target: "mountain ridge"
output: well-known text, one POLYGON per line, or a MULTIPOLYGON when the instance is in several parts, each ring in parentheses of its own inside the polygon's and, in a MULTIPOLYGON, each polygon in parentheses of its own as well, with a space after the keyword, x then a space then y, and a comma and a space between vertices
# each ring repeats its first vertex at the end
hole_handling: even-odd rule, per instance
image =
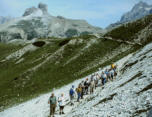
POLYGON ((36 38, 47 37, 45 38, 53 37, 64 38, 78 36, 82 35, 98 33, 102 33, 103 31, 101 28, 92 26, 93 25, 88 24, 88 22, 84 20, 79 20, 67 19, 61 16, 56 16, 58 17, 53 16, 48 13, 47 6, 46 4, 40 3, 38 6, 38 7, 39 8, 33 7, 26 9, 22 17, 14 19, 9 22, 2 25, 1 24, 0 33, 0 41, 3 42, 10 42, 15 40, 20 41, 24 41, 31 40, 35 38, 36 38))
POLYGON ((109 30, 110 30, 119 26, 125 23, 132 22, 139 19, 144 17, 145 16, 152 14, 152 5, 150 5, 145 2, 139 1, 141 2, 139 2, 133 6, 133 8, 129 11, 127 13, 123 14, 120 20, 120 21, 117 22, 109 25, 107 28, 109 30))

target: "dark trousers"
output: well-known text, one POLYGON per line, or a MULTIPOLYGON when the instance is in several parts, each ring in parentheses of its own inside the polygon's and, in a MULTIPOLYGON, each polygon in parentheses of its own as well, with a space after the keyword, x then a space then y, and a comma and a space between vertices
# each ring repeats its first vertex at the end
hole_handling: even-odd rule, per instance
POLYGON ((103 78, 102 81, 102 85, 105 85, 106 81, 106 78, 103 78))
POLYGON ((60 113, 63 113, 64 106, 60 106, 60 113))
POLYGON ((88 94, 88 86, 86 86, 85 89, 85 94, 88 94))
POLYGON ((56 106, 56 104, 50 104, 50 115, 53 115, 54 117, 56 106))

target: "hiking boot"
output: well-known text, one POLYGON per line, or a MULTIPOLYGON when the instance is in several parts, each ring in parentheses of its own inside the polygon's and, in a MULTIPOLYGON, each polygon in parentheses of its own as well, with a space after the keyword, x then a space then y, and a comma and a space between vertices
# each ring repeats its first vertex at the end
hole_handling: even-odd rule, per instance
POLYGON ((63 111, 62 114, 65 114, 63 111))
POLYGON ((63 113, 60 112, 59 114, 61 115, 63 113))

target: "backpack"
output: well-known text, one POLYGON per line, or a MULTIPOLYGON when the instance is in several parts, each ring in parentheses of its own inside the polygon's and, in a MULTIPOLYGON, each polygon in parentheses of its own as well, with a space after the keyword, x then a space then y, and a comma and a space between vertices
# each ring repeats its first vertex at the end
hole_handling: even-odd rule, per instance
POLYGON ((87 84, 86 80, 84 83, 84 86, 88 85, 87 84))
POLYGON ((71 87, 70 91, 70 95, 73 95, 74 93, 73 89, 71 87))

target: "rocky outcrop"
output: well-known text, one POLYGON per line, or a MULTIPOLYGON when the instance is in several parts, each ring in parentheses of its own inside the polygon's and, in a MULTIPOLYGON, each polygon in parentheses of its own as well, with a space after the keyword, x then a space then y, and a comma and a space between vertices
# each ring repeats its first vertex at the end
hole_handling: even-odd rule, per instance
POLYGON ((48 6, 46 4, 40 3, 38 5, 38 8, 35 7, 27 8, 24 14, 23 13, 24 18, 25 16, 34 15, 39 15, 37 14, 42 15, 48 14, 48 6))
POLYGON ((25 14, 24 12, 23 16, 27 16, 30 15, 38 10, 38 8, 32 7, 27 9, 26 8, 25 14))
POLYGON ((44 14, 47 13, 48 13, 48 6, 46 4, 40 3, 39 2, 38 8, 42 10, 44 14))

